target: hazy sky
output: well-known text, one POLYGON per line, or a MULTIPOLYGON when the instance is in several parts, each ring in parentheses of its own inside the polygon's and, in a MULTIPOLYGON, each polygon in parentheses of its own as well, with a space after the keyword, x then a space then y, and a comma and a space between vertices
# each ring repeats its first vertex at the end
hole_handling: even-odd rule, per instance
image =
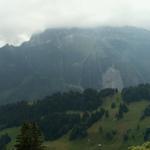
POLYGON ((78 27, 107 25, 120 26, 125 25, 129 25, 147 28, 148 30, 150 27, 150 0, 0 0, 0 45, 7 43, 14 44, 18 44, 23 41, 28 40, 33 33, 41 31, 47 28, 60 27, 78 27))

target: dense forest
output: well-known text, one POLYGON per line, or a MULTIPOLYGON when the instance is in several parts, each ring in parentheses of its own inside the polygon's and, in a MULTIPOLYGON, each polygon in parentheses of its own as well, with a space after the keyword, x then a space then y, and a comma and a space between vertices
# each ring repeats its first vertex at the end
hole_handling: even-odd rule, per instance
POLYGON ((3 106, 0 107, 0 114, 4 114, 0 116, 0 125, 1 129, 7 128, 15 126, 19 126, 23 123, 29 121, 33 121, 37 122, 40 126, 45 135, 46 139, 55 139, 63 135, 69 131, 71 129, 73 130, 72 131, 70 135, 70 140, 77 138, 82 137, 86 135, 86 129, 103 116, 103 115, 108 112, 102 108, 98 109, 102 104, 103 102, 103 98, 105 97, 114 95, 117 91, 116 89, 106 89, 99 92, 93 89, 87 89, 82 92, 73 92, 73 91, 62 93, 56 93, 50 96, 46 97, 42 100, 34 101, 36 102, 30 102, 24 101, 13 104, 10 104, 3 106), (81 113, 73 113, 75 112, 83 112, 81 113))
POLYGON ((150 100, 150 84, 140 84, 140 85, 133 87, 124 88, 122 91, 121 95, 122 93, 122 96, 123 100, 128 103, 135 101, 148 100, 150 100))

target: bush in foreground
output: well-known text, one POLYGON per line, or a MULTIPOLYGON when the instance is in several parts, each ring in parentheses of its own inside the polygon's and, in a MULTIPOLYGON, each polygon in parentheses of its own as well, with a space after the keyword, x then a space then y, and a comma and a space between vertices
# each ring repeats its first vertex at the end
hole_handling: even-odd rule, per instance
POLYGON ((150 142, 146 142, 148 143, 145 143, 141 146, 133 146, 127 149, 130 150, 150 150, 150 142))

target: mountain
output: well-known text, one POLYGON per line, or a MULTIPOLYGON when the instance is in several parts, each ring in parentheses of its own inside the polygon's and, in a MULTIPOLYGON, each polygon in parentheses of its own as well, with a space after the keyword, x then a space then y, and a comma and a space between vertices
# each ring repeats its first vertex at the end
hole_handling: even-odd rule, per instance
POLYGON ((7 45, 1 48, 0 49, 0 104, 10 103, 15 101, 24 100, 32 100, 43 97, 57 91, 63 91, 73 89, 82 91, 83 89, 88 88, 100 89, 109 87, 113 88, 117 88, 120 90, 124 87, 141 83, 150 82, 150 58, 149 60, 150 52, 150 31, 133 27, 100 27, 98 28, 71 28, 49 29, 41 33, 33 35, 29 41, 22 44, 21 46, 17 47, 7 45))

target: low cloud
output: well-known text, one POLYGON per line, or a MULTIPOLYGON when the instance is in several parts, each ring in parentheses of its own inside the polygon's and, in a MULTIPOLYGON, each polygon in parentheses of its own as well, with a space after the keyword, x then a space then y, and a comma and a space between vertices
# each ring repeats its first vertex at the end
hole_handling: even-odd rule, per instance
POLYGON ((91 27, 104 25, 117 26, 123 26, 125 25, 141 27, 149 29, 150 27, 150 21, 149 17, 150 11, 150 0, 0 0, 0 45, 7 43, 17 45, 24 41, 28 40, 33 33, 41 31, 47 28, 62 27, 91 27))

